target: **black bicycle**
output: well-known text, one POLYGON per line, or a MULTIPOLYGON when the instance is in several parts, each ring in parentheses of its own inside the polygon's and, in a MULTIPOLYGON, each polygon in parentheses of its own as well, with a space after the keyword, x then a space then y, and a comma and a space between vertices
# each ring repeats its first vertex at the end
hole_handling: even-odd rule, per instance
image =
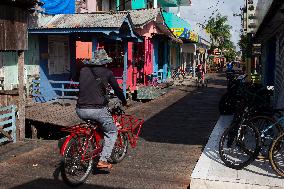
POLYGON ((219 144, 219 152, 221 160, 229 167, 235 169, 242 169, 248 165, 257 158, 268 158, 269 154, 269 150, 275 138, 281 133, 283 133, 283 129, 281 124, 277 123, 277 119, 272 115, 276 115, 282 110, 273 110, 265 108, 261 111, 260 109, 250 109, 246 107, 242 114, 233 121, 230 127, 225 130, 220 139, 219 144))

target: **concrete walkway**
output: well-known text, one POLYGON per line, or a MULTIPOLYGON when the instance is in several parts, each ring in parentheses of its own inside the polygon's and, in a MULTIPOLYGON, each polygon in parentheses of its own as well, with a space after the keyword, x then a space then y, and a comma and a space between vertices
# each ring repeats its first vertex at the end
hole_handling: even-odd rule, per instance
MULTIPOLYGON (((87 183, 80 187, 84 189, 99 188, 107 189, 114 188, 125 188, 129 189, 142 188, 147 188, 151 189, 164 188, 174 189, 179 188, 187 188, 190 183, 190 176, 195 165, 198 160, 203 148, 206 144, 212 130, 219 116, 217 105, 221 95, 225 92, 224 81, 223 77, 217 77, 210 83, 208 88, 201 88, 197 89, 185 86, 176 87, 173 91, 160 98, 147 103, 142 104, 129 110, 129 112, 145 119, 145 123, 136 149, 129 148, 127 157, 122 162, 116 165, 111 173, 107 174, 94 174, 89 177, 87 183)), ((18 155, 6 158, 0 162, 0 188, 19 189, 42 189, 46 188, 61 189, 68 188, 61 180, 57 169, 60 158, 56 141, 50 141, 18 155)))
POLYGON ((284 189, 284 184, 283 179, 277 176, 270 166, 269 161, 261 160, 257 160, 247 167, 242 170, 236 170, 226 167, 220 158, 218 149, 219 147, 219 141, 222 134, 225 129, 230 125, 233 116, 221 116, 216 125, 204 150, 191 176, 192 177, 190 187, 190 189, 277 189, 284 189))

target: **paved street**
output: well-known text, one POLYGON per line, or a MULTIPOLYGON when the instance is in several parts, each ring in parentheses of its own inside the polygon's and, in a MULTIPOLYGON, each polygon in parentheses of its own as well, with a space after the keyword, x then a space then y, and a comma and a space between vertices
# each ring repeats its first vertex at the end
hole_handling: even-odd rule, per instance
MULTIPOLYGON (((190 176, 197 161, 219 116, 218 109, 218 102, 221 95, 225 92, 224 81, 222 77, 216 76, 214 80, 210 81, 208 88, 204 88, 196 89, 191 87, 181 86, 159 99, 140 105, 129 110, 130 113, 134 113, 146 120, 137 148, 133 149, 129 148, 128 155, 123 162, 116 165, 111 173, 107 174, 94 174, 90 176, 86 184, 80 187, 84 189, 99 188, 103 188, 107 189, 112 188, 168 188, 172 189, 181 188, 188 188, 190 181, 190 176)), ((0 188, 20 189, 63 188, 68 188, 61 180, 56 171, 56 167, 60 158, 57 147, 56 141, 32 141, 27 144, 19 144, 13 150, 25 148, 24 153, 14 156, 13 157, 6 147, 0 147, 0 152, 7 152, 5 158, 0 159, 0 188)))

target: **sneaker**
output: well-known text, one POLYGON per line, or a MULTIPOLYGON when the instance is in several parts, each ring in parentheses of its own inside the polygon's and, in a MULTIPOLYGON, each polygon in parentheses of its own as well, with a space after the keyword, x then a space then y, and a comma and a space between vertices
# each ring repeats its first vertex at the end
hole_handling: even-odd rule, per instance
POLYGON ((97 165, 97 168, 102 169, 111 169, 113 165, 111 163, 104 161, 99 161, 97 165))

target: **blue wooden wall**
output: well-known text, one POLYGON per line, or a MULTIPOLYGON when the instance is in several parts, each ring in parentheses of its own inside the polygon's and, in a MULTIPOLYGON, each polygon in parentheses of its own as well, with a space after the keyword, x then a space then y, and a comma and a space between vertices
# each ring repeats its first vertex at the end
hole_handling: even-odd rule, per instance
POLYGON ((41 101, 44 102, 52 100, 57 98, 57 94, 56 93, 53 89, 53 87, 59 87, 57 86, 52 86, 49 80, 58 81, 70 81, 72 75, 75 75, 76 63, 76 58, 75 60, 76 54, 76 47, 75 40, 71 35, 69 39, 70 59, 70 69, 71 67, 70 73, 56 74, 49 75, 48 64, 48 36, 46 35, 40 35, 39 40, 40 61, 40 91, 42 96, 41 101))

